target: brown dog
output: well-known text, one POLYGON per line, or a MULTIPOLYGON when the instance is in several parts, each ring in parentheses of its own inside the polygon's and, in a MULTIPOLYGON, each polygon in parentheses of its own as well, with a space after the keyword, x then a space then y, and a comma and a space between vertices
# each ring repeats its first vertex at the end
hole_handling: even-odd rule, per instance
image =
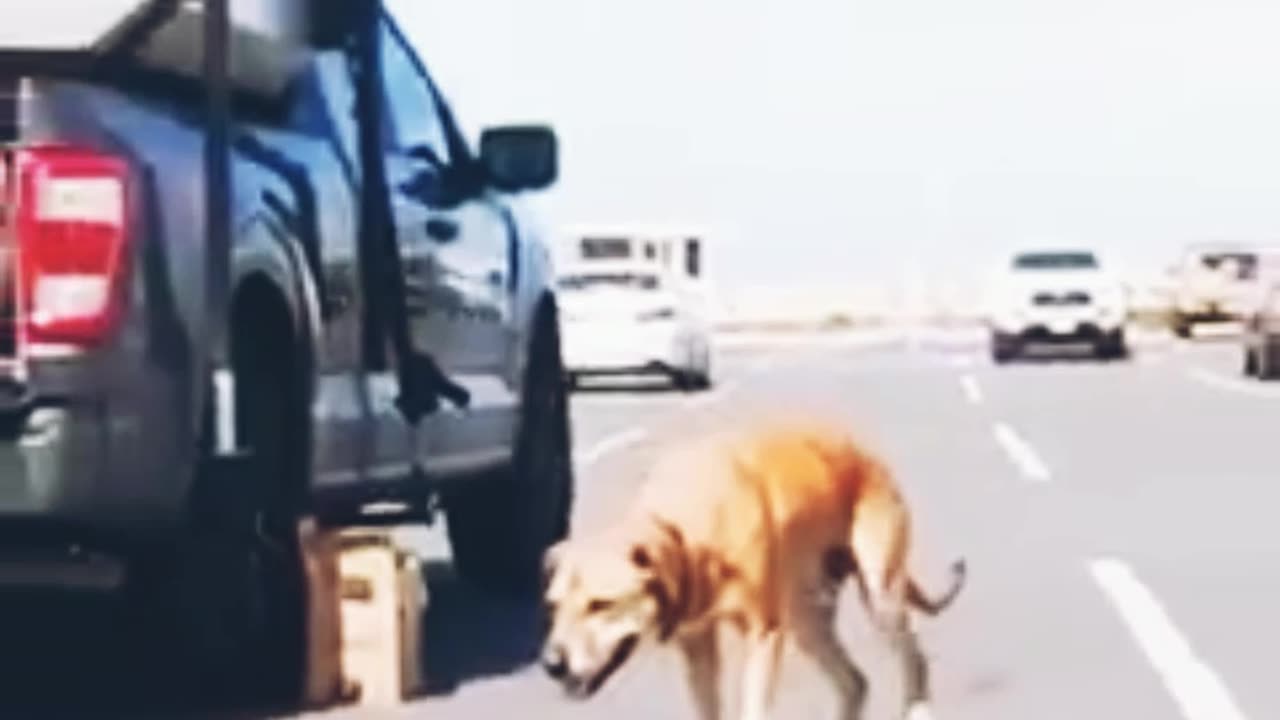
POLYGON ((904 715, 925 717, 928 694, 927 665, 910 621, 909 607, 933 616, 949 605, 963 586, 964 561, 954 563, 951 587, 937 600, 923 593, 909 571, 910 522, 908 509, 886 466, 832 426, 805 422, 779 425, 697 439, 662 453, 629 518, 596 537, 572 538, 549 550, 546 600, 552 621, 543 656, 543 667, 576 698, 591 697, 648 640, 674 643, 682 652, 693 697, 702 720, 720 719, 718 632, 732 626, 744 635, 749 645, 743 680, 742 718, 762 720, 771 704, 784 640, 788 638, 817 663, 839 691, 842 719, 860 719, 868 682, 838 641, 834 631, 836 602, 842 582, 852 575, 868 612, 893 644, 905 677, 904 715))

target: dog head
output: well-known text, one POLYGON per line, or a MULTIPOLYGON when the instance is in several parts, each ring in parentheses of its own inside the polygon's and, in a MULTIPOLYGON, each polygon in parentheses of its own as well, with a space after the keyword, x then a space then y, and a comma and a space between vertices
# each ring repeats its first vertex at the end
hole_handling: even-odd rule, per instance
POLYGON ((545 671, 562 685, 570 696, 581 700, 592 696, 630 659, 644 642, 667 635, 673 595, 668 571, 672 548, 659 537, 630 538, 614 536, 564 541, 547 552, 547 582, 544 598, 550 618, 550 629, 541 660, 545 671))

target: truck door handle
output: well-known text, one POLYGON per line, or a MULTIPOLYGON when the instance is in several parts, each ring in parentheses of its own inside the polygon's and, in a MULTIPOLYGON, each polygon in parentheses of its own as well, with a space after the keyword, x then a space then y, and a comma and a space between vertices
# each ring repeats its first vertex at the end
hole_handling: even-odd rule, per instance
POLYGON ((426 221, 425 228, 428 237, 437 242, 442 243, 447 243, 453 241, 458 236, 459 230, 457 223, 451 220, 436 218, 432 218, 426 221))

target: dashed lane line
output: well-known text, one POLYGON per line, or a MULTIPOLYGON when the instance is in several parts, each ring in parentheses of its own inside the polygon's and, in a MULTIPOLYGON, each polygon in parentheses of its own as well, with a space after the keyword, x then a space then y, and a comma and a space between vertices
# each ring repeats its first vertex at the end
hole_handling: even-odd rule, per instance
POLYGON ((984 397, 982 389, 977 380, 972 374, 966 373, 960 377, 960 384, 965 397, 968 402, 975 405, 981 405, 984 401, 984 397))
POLYGON ((993 433, 996 440, 1025 479, 1034 482, 1047 482, 1051 480, 1051 474, 1049 469, 1032 446, 1017 433, 1012 427, 1005 423, 999 421, 993 428, 993 433))

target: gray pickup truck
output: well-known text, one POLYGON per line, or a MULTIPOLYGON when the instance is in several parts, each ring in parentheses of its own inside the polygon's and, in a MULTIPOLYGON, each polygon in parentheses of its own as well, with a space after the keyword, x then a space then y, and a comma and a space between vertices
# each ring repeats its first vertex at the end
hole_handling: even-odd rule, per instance
MULTIPOLYGON (((274 56, 271 43, 237 25, 232 85, 229 305, 221 315, 206 308, 202 146, 206 130, 199 84, 182 63, 199 56, 200 3, 149 0, 110 24, 106 39, 64 51, 0 48, 0 586, 48 585, 118 591, 177 653, 172 662, 201 689, 272 695, 297 691, 304 655, 305 594, 297 528, 304 515, 332 523, 370 522, 370 507, 394 509, 394 521, 423 521, 442 507, 460 573, 495 589, 521 591, 535 584, 542 550, 567 532, 572 492, 571 447, 550 253, 520 196, 555 182, 556 142, 551 130, 538 126, 490 128, 472 148, 413 47, 378 0, 294 0, 293 7, 315 11, 306 41, 274 56)), ((63 2, 71 13, 101 10, 103 3, 63 2)))

